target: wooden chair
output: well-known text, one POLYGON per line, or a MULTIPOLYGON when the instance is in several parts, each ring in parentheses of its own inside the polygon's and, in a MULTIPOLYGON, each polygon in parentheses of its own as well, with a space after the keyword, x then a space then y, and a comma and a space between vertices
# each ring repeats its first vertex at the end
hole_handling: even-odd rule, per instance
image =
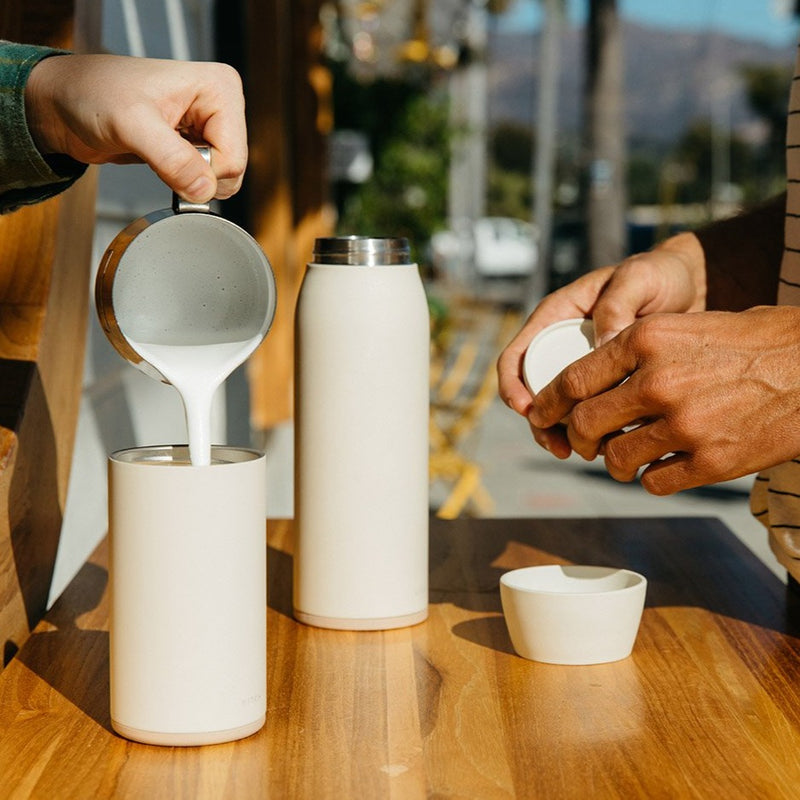
MULTIPOLYGON (((61 527, 80 401, 89 293, 88 288, 94 214, 95 176, 93 169, 62 196, 0 217, 0 636, 5 666, 45 612, 61 527)), ((0 38, 61 47, 75 46, 80 39, 72 33, 85 28, 97 18, 76 16, 73 3, 15 0, 4 3, 0 15, 0 38)))

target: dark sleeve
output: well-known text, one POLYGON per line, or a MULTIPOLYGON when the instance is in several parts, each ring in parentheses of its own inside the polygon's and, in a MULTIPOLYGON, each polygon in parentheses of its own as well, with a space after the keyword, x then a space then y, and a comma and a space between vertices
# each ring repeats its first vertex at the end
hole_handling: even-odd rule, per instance
POLYGON ((707 278, 707 307, 711 309, 740 311, 757 305, 774 305, 777 300, 777 289, 784 244, 784 228, 786 197, 784 193, 759 206, 732 218, 713 223, 695 232, 705 253, 707 278))
POLYGON ((66 189, 82 175, 87 166, 65 155, 45 156, 39 152, 29 132, 25 114, 25 87, 31 70, 43 58, 65 54, 65 51, 0 41, 0 149, 0 214, 10 211, 22 205, 39 202, 66 189))

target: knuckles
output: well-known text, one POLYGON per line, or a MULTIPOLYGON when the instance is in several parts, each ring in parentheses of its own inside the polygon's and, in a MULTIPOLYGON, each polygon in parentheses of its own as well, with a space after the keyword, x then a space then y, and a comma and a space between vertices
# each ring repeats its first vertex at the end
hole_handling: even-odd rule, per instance
POLYGON ((642 476, 640 481, 643 488, 650 494, 656 496, 667 496, 674 493, 677 489, 673 488, 670 483, 664 480, 663 476, 657 473, 649 473, 645 472, 642 476))
POLYGON ((605 462, 607 469, 611 475, 617 479, 620 479, 620 475, 629 473, 630 469, 627 463, 627 457, 624 448, 613 439, 606 443, 604 451, 605 453, 605 462))
POLYGON ((585 405, 577 404, 571 411, 569 417, 569 426, 576 440, 585 441, 593 438, 593 430, 592 417, 587 413, 585 405))
POLYGON ((673 383, 672 379, 667 370, 641 370, 635 375, 636 387, 642 407, 651 409, 663 408, 670 403, 672 395, 671 387, 673 383))
POLYGON ((628 343, 634 352, 643 356, 648 356, 663 348, 666 337, 666 330, 667 324, 664 318, 658 315, 650 315, 639 319, 628 331, 628 343))
POLYGON ((604 450, 604 459, 607 471, 614 479, 623 482, 630 482, 635 478, 638 471, 638 464, 632 463, 630 454, 624 441, 624 437, 613 437, 606 442, 604 450))
POLYGON ((584 364, 578 361, 566 367, 561 374, 559 386, 561 394, 569 400, 576 402, 586 399, 590 395, 589 386, 589 376, 584 364))
POLYGON ((677 464, 668 468, 648 469, 643 472, 640 479, 641 485, 649 494, 664 497, 699 484, 693 481, 688 483, 686 468, 680 468, 677 464))

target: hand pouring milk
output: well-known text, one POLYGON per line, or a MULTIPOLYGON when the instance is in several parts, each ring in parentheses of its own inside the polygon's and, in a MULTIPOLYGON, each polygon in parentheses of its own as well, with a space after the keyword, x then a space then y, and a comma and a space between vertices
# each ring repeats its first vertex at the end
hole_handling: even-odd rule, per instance
POLYGON ((257 242, 234 223, 209 212, 207 206, 186 205, 176 199, 173 208, 154 212, 126 227, 107 248, 96 279, 96 304, 101 325, 113 346, 123 357, 150 376, 171 383, 181 395, 186 413, 192 462, 197 465, 209 464, 210 397, 226 377, 253 352, 266 334, 275 312, 275 281, 269 264, 257 242))
POLYGON ((228 741, 252 734, 264 724, 266 707, 266 479, 263 453, 210 443, 210 405, 216 388, 263 340, 275 310, 275 284, 268 261, 255 241, 242 229, 200 207, 178 204, 173 208, 155 212, 131 224, 108 246, 95 283, 99 319, 110 341, 122 356, 152 377, 170 383, 180 392, 186 412, 189 445, 135 448, 114 453, 109 460, 109 527, 111 547, 110 690, 112 727, 125 737, 154 744, 193 745, 228 741))

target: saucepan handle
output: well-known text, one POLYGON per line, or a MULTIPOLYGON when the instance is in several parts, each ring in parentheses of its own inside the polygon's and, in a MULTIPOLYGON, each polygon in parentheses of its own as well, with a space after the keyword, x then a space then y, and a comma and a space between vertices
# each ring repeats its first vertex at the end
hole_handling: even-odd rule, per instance
MULTIPOLYGON (((173 192, 172 199, 172 209, 176 214, 190 212, 195 212, 208 213, 210 209, 209 203, 193 203, 181 198, 178 194, 173 192)), ((208 163, 211 164, 211 148, 207 145, 197 145, 196 148, 208 163)))

